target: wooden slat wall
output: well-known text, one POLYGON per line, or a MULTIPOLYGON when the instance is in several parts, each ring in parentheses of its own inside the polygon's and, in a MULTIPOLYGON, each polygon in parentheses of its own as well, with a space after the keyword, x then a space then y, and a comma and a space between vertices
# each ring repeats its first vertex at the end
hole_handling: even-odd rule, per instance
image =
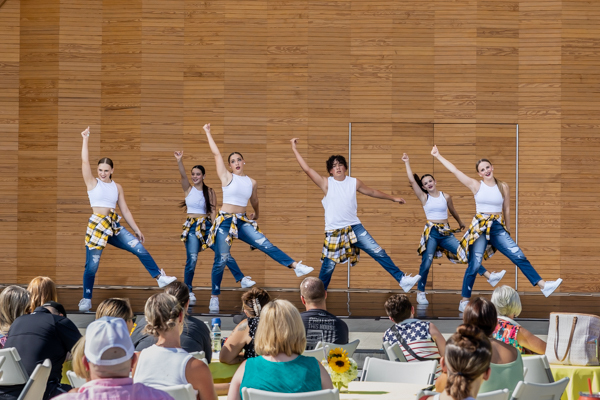
MULTIPOLYGON (((184 150, 186 168, 199 163, 207 167, 207 182, 221 194, 212 159, 200 126, 210 121, 224 157, 234 150, 244 153, 248 174, 258 180, 261 203, 259 225, 275 245, 318 269, 323 231, 322 193, 298 168, 289 147, 290 137, 300 137, 299 148, 310 165, 325 175, 325 158, 334 153, 348 155, 348 122, 354 123, 353 173, 371 186, 413 199, 400 157, 407 148, 419 173, 435 171, 442 188, 453 192, 463 219, 468 220, 474 206, 469 193, 428 156, 433 141, 471 174, 474 160, 485 155, 497 163, 500 177, 513 183, 514 125, 518 123, 520 152, 519 243, 545 279, 566 278, 562 291, 597 291, 600 272, 594 246, 600 236, 593 227, 600 216, 598 207, 599 127, 598 66, 600 50, 600 6, 594 2, 559 0, 363 1, 267 1, 216 0, 211 2, 138 0, 61 0, 20 2, 9 0, 0 8, 0 172, 0 239, 2 250, 0 281, 24 283, 38 274, 50 275, 63 284, 80 284, 84 259, 83 236, 89 208, 80 170, 80 131, 91 126, 90 153, 92 161, 106 155, 115 161, 115 180, 124 186, 128 204, 147 239, 147 246, 161 267, 182 278, 185 252, 178 238, 184 216, 178 206, 182 196, 173 150, 184 150)), ((404 270, 415 273, 418 265, 414 251, 422 225, 422 210, 414 204, 401 206, 362 197, 358 207, 367 228, 404 270)), ((267 287, 296 287, 300 280, 264 255, 236 241, 232 252, 245 273, 267 287)), ((133 256, 110 248, 104 254, 97 280, 99 284, 153 285, 153 281, 133 256)), ((351 274, 353 288, 396 288, 395 283, 366 256, 351 274)), ((434 267, 433 288, 458 287, 460 268, 442 263, 434 267)), ((209 286, 213 252, 200 255, 195 285, 209 286)), ((347 268, 340 264, 330 287, 346 288, 347 268)), ((505 266, 502 255, 487 263, 493 270, 505 266)), ((519 289, 533 290, 519 274, 519 289)), ((236 285, 230 274, 225 274, 224 286, 236 285)))

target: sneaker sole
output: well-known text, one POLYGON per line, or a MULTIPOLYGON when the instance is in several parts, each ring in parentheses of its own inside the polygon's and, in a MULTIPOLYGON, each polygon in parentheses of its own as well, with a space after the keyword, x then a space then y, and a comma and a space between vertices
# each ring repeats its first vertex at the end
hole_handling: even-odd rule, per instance
POLYGON ((159 288, 163 288, 170 284, 171 283, 177 280, 177 278, 176 277, 172 277, 168 279, 167 278, 166 283, 160 284, 162 283, 158 283, 159 288))

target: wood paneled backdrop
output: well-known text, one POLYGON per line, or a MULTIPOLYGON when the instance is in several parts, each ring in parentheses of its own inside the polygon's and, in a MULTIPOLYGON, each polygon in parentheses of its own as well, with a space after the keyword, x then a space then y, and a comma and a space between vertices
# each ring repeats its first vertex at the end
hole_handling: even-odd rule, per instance
MULTIPOLYGON (((290 150, 289 138, 301 137, 299 147, 311 166, 325 174, 325 159, 332 153, 348 154, 348 122, 353 122, 353 174, 369 185, 404 196, 409 203, 403 206, 359 196, 359 214, 365 225, 405 272, 417 273, 420 260, 415 251, 425 217, 406 180, 401 154, 408 151, 418 173, 435 172, 440 187, 453 195, 465 223, 475 211, 471 194, 427 154, 434 141, 445 155, 474 177, 474 161, 485 155, 496 162, 496 176, 511 182, 514 206, 515 152, 514 126, 518 123, 520 152, 519 243, 544 279, 563 278, 562 292, 599 292, 600 258, 598 254, 600 174, 600 2, 559 0, 305 1, 224 0, 204 1, 180 0, 8 0, 0 9, 0 283, 26 283, 35 275, 49 275, 61 284, 81 284, 85 254, 82 240, 90 210, 80 170, 80 131, 91 126, 91 160, 109 155, 115 162, 115 180, 124 186, 128 204, 147 239, 147 247, 160 266, 182 278, 185 253, 179 235, 184 216, 178 206, 182 196, 173 150, 184 150, 186 167, 200 162, 207 167, 208 183, 220 192, 201 125, 209 121, 223 153, 242 151, 249 174, 258 181, 261 204, 260 226, 274 244, 318 269, 324 222, 320 190, 301 172, 290 150)), ((244 272, 265 287, 297 287, 300 279, 259 252, 248 252, 248 246, 235 242, 233 252, 244 272)), ((144 269, 131 254, 109 247, 102 259, 96 284, 154 285, 144 269)), ((353 288, 392 289, 398 285, 366 255, 351 273, 353 288)), ((464 268, 439 260, 430 276, 433 289, 459 289, 464 268)), ((209 286, 213 252, 200 255, 194 285, 209 286)), ((511 268, 504 282, 511 283, 515 273, 503 256, 497 255, 484 264, 490 269, 511 268)), ((346 266, 339 265, 331 288, 346 288, 346 266)), ((534 290, 519 272, 519 290, 534 290)), ((226 272, 224 286, 236 285, 226 272)), ((490 288, 481 278, 475 288, 490 288)))

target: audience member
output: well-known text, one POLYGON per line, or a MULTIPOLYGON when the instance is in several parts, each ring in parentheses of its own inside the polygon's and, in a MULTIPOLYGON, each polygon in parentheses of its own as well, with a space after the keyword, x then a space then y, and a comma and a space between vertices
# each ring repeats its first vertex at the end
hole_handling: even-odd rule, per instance
POLYGON ((210 371, 204 362, 191 356, 188 352, 181 348, 180 338, 184 325, 184 310, 178 299, 171 295, 164 293, 159 293, 150 297, 145 306, 146 332, 158 338, 155 344, 141 351, 138 361, 134 369, 133 380, 158 389, 163 387, 190 383, 199 394, 199 398, 216 400, 217 396, 210 371))
POLYGON ((64 394, 57 398, 62 400, 173 400, 171 396, 166 393, 133 381, 129 376, 132 366, 136 361, 136 356, 124 319, 105 316, 91 323, 87 328, 84 354, 81 358, 81 362, 89 374, 88 382, 72 393, 64 394))
POLYGON ((32 279, 28 286, 27 290, 30 294, 30 305, 29 312, 32 312, 38 307, 49 301, 58 301, 56 285, 49 277, 39 276, 32 279))
POLYGON ((30 303, 30 295, 27 290, 19 286, 12 285, 5 288, 0 295, 0 348, 2 348, 6 342, 9 329, 14 321, 20 316, 28 312, 28 310, 30 303))
POLYGON ((233 377, 227 399, 232 400, 241 400, 241 388, 245 387, 280 393, 293 393, 306 392, 333 388, 330 377, 322 365, 313 357, 302 356, 306 346, 306 337, 299 311, 293 304, 286 300, 277 299, 267 304, 261 312, 261 320, 255 338, 255 350, 259 356, 248 359, 241 364, 233 377))
POLYGON ((326 306, 327 293, 323 283, 319 278, 313 277, 306 277, 300 285, 301 300, 306 309, 301 315, 304 325, 306 333, 306 349, 310 350, 314 349, 318 342, 325 342, 339 344, 347 344, 349 340, 349 331, 346 323, 334 315, 328 312, 326 306))
POLYGON ((87 381, 91 379, 89 371, 85 366, 83 361, 84 355, 86 336, 82 336, 73 347, 71 350, 72 360, 72 369, 75 374, 87 381))
POLYGON ((101 302, 98 306, 96 312, 96 319, 106 316, 123 319, 126 323, 128 331, 130 335, 134 327, 134 314, 128 299, 110 298, 101 302))
MULTIPOLYGON (((15 347, 18 351, 27 373, 31 375, 37 364, 41 363, 46 359, 50 359, 52 367, 44 396, 44 400, 65 392, 72 388, 67 385, 61 385, 62 369, 66 356, 81 336, 77 327, 65 316, 58 315, 65 314, 64 309, 60 304, 54 303, 54 306, 49 305, 37 307, 32 314, 22 315, 15 320, 10 329, 8 338, 5 347, 15 347)), ((17 385, 13 386, 0 386, 0 399, 8 399, 17 398, 24 385, 17 385)))
POLYGON ((475 400, 479 391, 482 382, 488 380, 491 372, 490 363, 492 356, 492 348, 489 340, 480 329, 472 325, 461 325, 453 335, 448 339, 445 350, 445 354, 441 359, 442 368, 447 377, 447 384, 444 392, 430 397, 431 400, 475 400))
POLYGON ((256 356, 254 345, 254 340, 259 321, 260 314, 262 309, 270 300, 270 296, 267 291, 254 287, 242 295, 243 312, 248 318, 240 322, 235 328, 225 343, 220 353, 220 362, 228 364, 238 364, 245 360, 256 356))
MULTIPOLYGON (((189 289, 183 282, 175 281, 165 287, 165 293, 169 294, 177 298, 184 311, 184 326, 180 338, 181 347, 188 352, 193 352, 204 351, 206 358, 210 364, 212 358, 211 337, 211 333, 205 323, 198 319, 190 317, 187 313, 189 305, 189 289)), ((156 337, 144 331, 147 323, 145 316, 137 316, 136 326, 131 337, 137 352, 141 351, 153 345, 158 341, 156 337)))
POLYGON ((495 289, 492 295, 491 301, 496 308, 498 315, 498 321, 492 337, 507 344, 511 345, 518 349, 521 353, 526 353, 529 351, 535 354, 545 354, 546 348, 546 343, 514 320, 521 313, 522 309, 521 303, 519 295, 512 287, 504 285, 495 289))

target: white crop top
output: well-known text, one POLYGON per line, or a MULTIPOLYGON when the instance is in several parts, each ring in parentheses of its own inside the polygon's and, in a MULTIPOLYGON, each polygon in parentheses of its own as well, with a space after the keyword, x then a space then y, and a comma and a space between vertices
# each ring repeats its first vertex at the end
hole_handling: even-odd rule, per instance
POLYGON ((335 230, 362 223, 357 216, 356 183, 356 178, 346 176, 344 181, 337 181, 332 177, 328 177, 328 192, 322 200, 323 206, 325 210, 325 230, 335 230))
POLYGON ((90 202, 91 207, 105 207, 113 209, 116 207, 118 199, 118 189, 116 184, 113 180, 109 183, 102 182, 99 178, 95 178, 97 179, 97 185, 92 190, 87 192, 90 202))
POLYGON ((188 195, 186 196, 185 201, 187 208, 187 213, 192 214, 206 214, 206 204, 204 195, 203 191, 201 191, 192 186, 192 187, 188 195))
POLYGON ((504 200, 497 184, 492 187, 488 186, 482 181, 480 181, 480 188, 478 192, 474 196, 476 204, 476 209, 477 213, 502 213, 503 209, 502 207, 504 200))
POLYGON ((249 176, 241 176, 233 174, 232 180, 226 187, 222 187, 223 195, 223 204, 229 204, 237 206, 246 207, 252 194, 252 182, 249 176))
POLYGON ((141 351, 135 373, 133 379, 135 383, 141 383, 151 387, 158 388, 166 386, 183 385, 188 383, 185 373, 187 364, 192 357, 189 353, 180 348, 168 348, 154 345, 141 351))
POLYGON ((440 192, 439 196, 436 198, 428 194, 426 203, 423 207, 426 215, 427 220, 437 221, 442 220, 448 219, 447 204, 446 198, 442 192, 440 192))

